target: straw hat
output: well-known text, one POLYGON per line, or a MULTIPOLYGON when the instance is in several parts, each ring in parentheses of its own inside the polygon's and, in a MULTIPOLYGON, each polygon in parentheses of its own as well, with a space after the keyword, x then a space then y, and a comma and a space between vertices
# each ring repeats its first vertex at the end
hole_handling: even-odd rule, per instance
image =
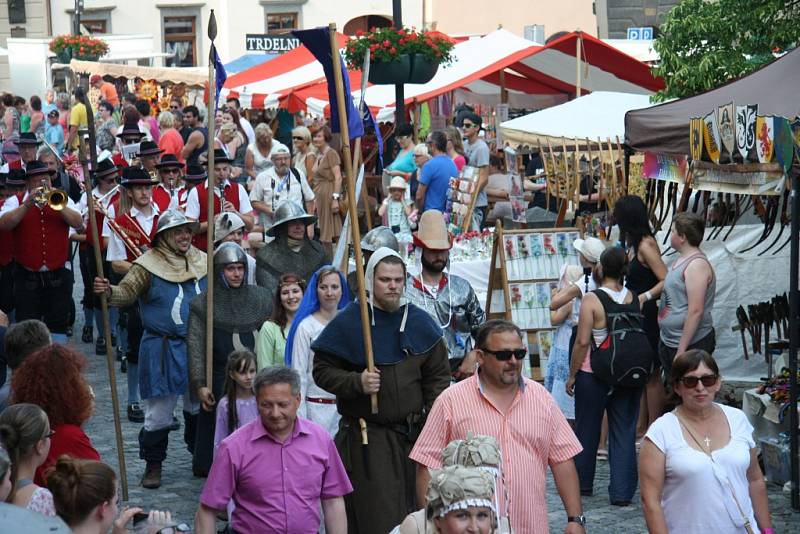
POLYGON ((438 210, 432 209, 424 212, 420 218, 418 225, 419 230, 413 234, 414 244, 419 247, 426 248, 430 250, 449 250, 453 246, 445 223, 443 214, 438 210))
POLYGON ((394 176, 390 182, 389 189, 390 190, 394 189, 398 189, 405 190, 407 186, 406 182, 403 177, 398 176, 394 176))

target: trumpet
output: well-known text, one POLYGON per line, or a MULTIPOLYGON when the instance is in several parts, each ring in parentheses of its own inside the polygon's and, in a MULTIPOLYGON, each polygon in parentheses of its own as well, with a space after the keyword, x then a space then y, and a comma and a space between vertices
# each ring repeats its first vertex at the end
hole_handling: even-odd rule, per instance
POLYGON ((67 194, 62 190, 50 187, 40 187, 33 191, 32 195, 34 204, 40 209, 47 206, 56 211, 61 211, 67 206, 68 202, 67 194))
MULTIPOLYGON (((111 190, 99 197, 95 199, 95 203, 104 204, 107 199, 112 197, 120 189, 120 184, 116 184, 111 190)), ((81 216, 85 216, 88 212, 88 206, 81 211, 81 216)))

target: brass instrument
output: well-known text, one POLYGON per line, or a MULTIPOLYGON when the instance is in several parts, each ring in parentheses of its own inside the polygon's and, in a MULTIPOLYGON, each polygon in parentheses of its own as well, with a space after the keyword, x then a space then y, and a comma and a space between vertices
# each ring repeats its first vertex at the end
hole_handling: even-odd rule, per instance
MULTIPOLYGON (((112 197, 118 190, 119 192, 120 185, 118 184, 106 193, 99 197, 95 199, 95 202, 101 204, 105 203, 106 199, 112 197)), ((88 206, 81 211, 81 217, 85 216, 88 212, 88 206)))
POLYGON ((32 194, 34 204, 40 209, 47 206, 56 211, 61 211, 68 205, 68 195, 62 190, 50 187, 41 187, 34 190, 32 194))

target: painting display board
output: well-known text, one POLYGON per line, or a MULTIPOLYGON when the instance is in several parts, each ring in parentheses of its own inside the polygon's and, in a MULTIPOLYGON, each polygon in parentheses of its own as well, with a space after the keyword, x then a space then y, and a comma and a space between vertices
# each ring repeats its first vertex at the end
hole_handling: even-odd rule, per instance
MULTIPOLYGON (((495 237, 492 250, 485 312, 489 318, 502 318, 511 321, 528 334, 528 345, 536 345, 540 358, 547 357, 552 340, 553 327, 550 321, 550 304, 552 292, 557 286, 559 275, 565 265, 579 265, 578 253, 571 244, 582 235, 577 228, 539 229, 524 229, 504 230, 502 222, 498 221, 495 228, 495 237)), ((532 359, 530 377, 539 381, 542 377, 541 368, 532 359)))

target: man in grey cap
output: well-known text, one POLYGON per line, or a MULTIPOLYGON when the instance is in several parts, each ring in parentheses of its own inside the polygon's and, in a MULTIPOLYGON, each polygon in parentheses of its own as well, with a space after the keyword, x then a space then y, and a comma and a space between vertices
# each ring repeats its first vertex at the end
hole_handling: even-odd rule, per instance
MULTIPOLYGON (((190 245, 198 223, 188 220, 184 214, 176 210, 168 210, 159 217, 152 248, 134 260, 132 266, 118 286, 111 286, 108 279, 94 278, 94 290, 96 294, 109 293, 109 306, 127 307, 138 299, 144 331, 139 350, 139 375, 141 395, 145 402, 145 423, 139 434, 140 457, 146 461, 146 469, 142 481, 142 487, 154 489, 160 487, 162 462, 166 457, 169 430, 173 420, 173 413, 179 395, 184 395, 184 412, 192 412, 187 393, 188 375, 186 338, 190 304, 194 298, 206 289, 206 254, 190 245)), ((187 442, 195 437, 187 436, 187 442)))
POLYGON ((309 280, 315 271, 327 263, 324 250, 320 243, 309 238, 307 232, 307 227, 314 224, 316 217, 306 213, 298 203, 286 199, 275 210, 275 221, 266 233, 275 239, 259 250, 256 256, 257 267, 256 280, 258 285, 269 290, 271 297, 276 293, 280 276, 286 273, 295 273, 305 280, 309 280))
MULTIPOLYGON (((274 148, 271 154, 271 160, 273 165, 257 175, 250 197, 253 209, 260 214, 260 219, 266 229, 275 221, 275 211, 282 201, 291 200, 301 205, 310 214, 314 212, 314 194, 302 170, 291 166, 291 156, 288 148, 280 144, 274 148)), ((313 237, 313 226, 308 226, 309 237, 313 237)))
MULTIPOLYGON (((394 251, 399 253, 399 244, 396 237, 389 227, 383 226, 377 226, 365 234, 361 240, 361 246, 363 258, 363 264, 365 268, 373 252, 382 247, 386 247, 394 251)), ((347 279, 351 300, 355 300, 358 293, 358 289, 357 274, 355 270, 348 274, 347 279)))

